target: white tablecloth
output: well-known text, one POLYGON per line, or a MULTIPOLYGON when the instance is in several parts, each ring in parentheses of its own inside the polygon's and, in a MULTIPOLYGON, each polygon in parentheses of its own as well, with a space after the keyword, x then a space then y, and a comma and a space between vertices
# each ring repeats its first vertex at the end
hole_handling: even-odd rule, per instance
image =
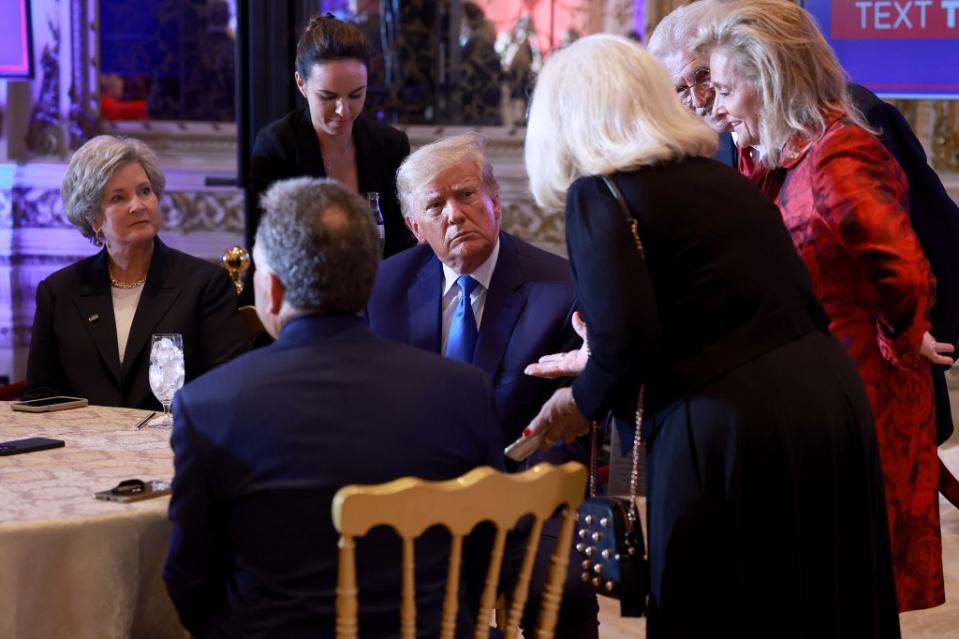
POLYGON ((164 587, 161 572, 168 545, 169 524, 166 518, 168 496, 126 504, 95 500, 92 493, 111 488, 124 479, 171 479, 173 472, 168 430, 145 428, 136 432, 132 427, 147 414, 144 410, 94 407, 36 414, 11 411, 8 402, 0 402, 0 441, 39 436, 65 440, 63 448, 0 458, 0 636, 4 639, 158 639, 186 637, 164 587))

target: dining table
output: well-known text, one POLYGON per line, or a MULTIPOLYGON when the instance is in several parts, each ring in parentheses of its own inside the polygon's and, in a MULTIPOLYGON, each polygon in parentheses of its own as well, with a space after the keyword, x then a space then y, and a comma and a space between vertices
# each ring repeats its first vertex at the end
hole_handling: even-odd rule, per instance
POLYGON ((10 402, 0 402, 0 442, 40 437, 64 441, 63 447, 0 457, 0 639, 182 639, 189 636, 180 623, 162 580, 162 568, 169 542, 168 495, 127 503, 94 499, 95 492, 108 490, 129 479, 170 481, 174 472, 169 428, 137 427, 151 413, 135 409, 93 406, 41 413, 13 411, 10 402))

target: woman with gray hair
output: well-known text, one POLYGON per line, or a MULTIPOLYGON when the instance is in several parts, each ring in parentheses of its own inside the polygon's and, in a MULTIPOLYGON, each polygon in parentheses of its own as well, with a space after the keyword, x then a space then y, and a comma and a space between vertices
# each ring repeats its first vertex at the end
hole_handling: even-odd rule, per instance
POLYGON ((535 434, 569 440, 611 410, 625 441, 632 441, 640 384, 644 383, 650 597, 647 628, 649 637, 897 637, 898 627, 878 454, 868 403, 851 360, 826 328, 827 320, 775 207, 735 171, 711 159, 717 135, 676 99, 666 72, 639 45, 613 35, 593 35, 555 53, 545 65, 534 91, 525 151, 533 194, 541 206, 565 206, 567 241, 578 303, 588 329, 588 357, 563 359, 576 381, 553 394, 529 428, 535 434))
POLYGON ((837 336, 855 362, 869 397, 880 447, 888 519, 900 611, 933 607, 945 600, 938 495, 939 472, 931 363, 950 365, 952 345, 937 342, 930 333, 929 311, 933 298, 933 280, 923 252, 907 216, 907 183, 899 165, 868 129, 849 101, 846 78, 836 58, 809 13, 787 0, 760 0, 732 3, 724 19, 707 30, 699 51, 709 58, 715 90, 714 117, 726 120, 738 135, 741 169, 778 206, 795 246, 811 274, 814 289, 830 318, 830 331, 837 336))
POLYGON ((64 176, 61 193, 67 216, 83 235, 104 248, 97 253, 52 274, 38 285, 24 399, 61 395, 86 397, 91 404, 158 409, 161 403, 152 395, 148 379, 151 334, 178 333, 182 334, 187 381, 245 351, 247 335, 237 312, 237 295, 228 274, 219 267, 166 246, 157 236, 160 225, 159 201, 166 182, 153 152, 141 141, 102 135, 87 142, 74 154, 64 176))

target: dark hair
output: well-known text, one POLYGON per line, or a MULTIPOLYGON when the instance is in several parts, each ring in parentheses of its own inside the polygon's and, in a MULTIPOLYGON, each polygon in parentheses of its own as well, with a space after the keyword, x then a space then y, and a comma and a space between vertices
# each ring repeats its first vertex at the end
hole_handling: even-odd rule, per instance
POLYGON ((366 200, 334 180, 302 177, 275 182, 262 197, 262 205, 266 212, 259 224, 256 235, 256 244, 265 263, 256 266, 277 276, 285 287, 285 298, 294 309, 324 313, 358 313, 366 307, 373 285, 380 257, 381 249, 366 200))
POLYGON ((357 59, 369 68, 370 54, 370 47, 366 36, 355 25, 336 19, 331 13, 324 16, 313 16, 298 42, 295 63, 296 70, 304 80, 308 78, 314 65, 340 60, 357 59))

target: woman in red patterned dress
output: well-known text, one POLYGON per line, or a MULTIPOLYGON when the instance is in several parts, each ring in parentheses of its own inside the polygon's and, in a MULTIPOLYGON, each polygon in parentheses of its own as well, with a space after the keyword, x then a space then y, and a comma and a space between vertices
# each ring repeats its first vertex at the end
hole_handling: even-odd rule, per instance
POLYGON ((757 0, 736 4, 720 22, 709 29, 699 50, 709 56, 712 80, 716 90, 713 115, 731 125, 741 150, 740 169, 778 205, 796 248, 808 268, 816 292, 830 317, 830 329, 855 361, 872 406, 879 443, 900 611, 929 608, 945 601, 937 488, 938 478, 936 430, 930 361, 950 364, 951 345, 937 343, 929 333, 928 311, 934 294, 934 281, 906 213, 906 181, 899 165, 865 126, 847 97, 845 77, 833 53, 808 13, 788 0, 757 0))

